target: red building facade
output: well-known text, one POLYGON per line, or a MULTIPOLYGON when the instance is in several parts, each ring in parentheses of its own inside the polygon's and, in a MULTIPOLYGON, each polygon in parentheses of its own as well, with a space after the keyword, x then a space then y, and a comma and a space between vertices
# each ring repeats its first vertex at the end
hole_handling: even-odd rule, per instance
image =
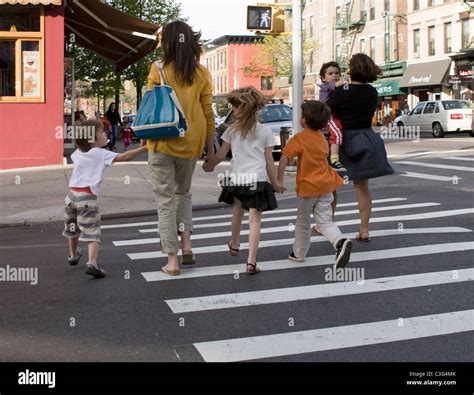
POLYGON ((207 50, 201 59, 201 63, 207 67, 211 74, 213 79, 213 95, 216 97, 223 96, 235 89, 246 86, 253 86, 269 96, 273 96, 276 91, 273 85, 273 74, 270 66, 260 67, 265 72, 247 73, 246 70, 258 57, 262 50, 263 36, 239 35, 226 35, 214 40, 206 45, 207 50))
POLYGON ((64 6, 60 5, 0 5, 0 137, 2 141, 0 145, 0 169, 20 168, 59 164, 63 164, 63 148, 64 78, 64 6))

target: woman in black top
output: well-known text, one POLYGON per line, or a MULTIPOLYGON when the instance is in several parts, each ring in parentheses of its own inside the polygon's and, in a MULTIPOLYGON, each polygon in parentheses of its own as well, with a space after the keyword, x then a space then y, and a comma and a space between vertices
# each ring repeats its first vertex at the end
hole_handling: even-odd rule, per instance
POLYGON ((115 102, 112 102, 109 106, 108 110, 105 115, 111 125, 111 135, 110 148, 111 150, 115 149, 115 144, 118 132, 118 126, 119 124, 123 126, 122 120, 120 119, 120 115, 117 107, 115 102))
POLYGON ((376 80, 381 71, 371 58, 364 54, 354 54, 351 59, 349 65, 351 83, 345 86, 337 87, 327 102, 332 111, 341 121, 344 131, 344 137, 341 149, 341 161, 348 171, 349 179, 353 180, 357 196, 361 223, 357 239, 361 241, 370 241, 369 234, 369 223, 372 205, 371 197, 368 185, 368 179, 395 173, 388 162, 385 147, 383 141, 371 128, 371 121, 377 106, 377 90, 369 83, 376 80))

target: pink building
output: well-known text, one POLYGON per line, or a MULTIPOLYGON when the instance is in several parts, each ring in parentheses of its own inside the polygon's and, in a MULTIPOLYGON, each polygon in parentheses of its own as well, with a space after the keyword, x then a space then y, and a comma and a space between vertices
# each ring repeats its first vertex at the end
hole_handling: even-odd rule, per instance
POLYGON ((234 89, 246 86, 253 86, 260 90, 265 94, 271 96, 277 91, 273 85, 273 69, 269 66, 265 66, 261 68, 260 72, 250 75, 244 71, 258 56, 262 49, 262 44, 264 37, 260 36, 244 35, 227 35, 216 39, 206 45, 207 51, 202 57, 201 63, 206 66, 212 75, 213 81, 213 95, 218 97, 226 94, 234 89))

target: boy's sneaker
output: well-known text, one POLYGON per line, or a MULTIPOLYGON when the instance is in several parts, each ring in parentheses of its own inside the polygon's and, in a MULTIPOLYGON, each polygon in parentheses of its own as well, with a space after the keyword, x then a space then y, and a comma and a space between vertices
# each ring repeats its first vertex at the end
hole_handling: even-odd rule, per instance
POLYGON ((294 252, 291 252, 289 256, 288 255, 288 259, 296 262, 304 262, 304 258, 302 259, 295 256, 294 252))
POLYGON ((347 171, 344 167, 340 161, 330 162, 331 167, 338 171, 347 171))
POLYGON ((341 268, 345 266, 349 261, 351 253, 353 243, 351 239, 343 239, 339 240, 336 246, 336 257, 335 268, 341 268))
POLYGON ((96 278, 102 278, 106 276, 106 272, 102 269, 101 270, 97 264, 97 266, 93 264, 89 263, 87 265, 86 274, 94 276, 96 278))
POLYGON ((82 251, 81 247, 77 247, 77 255, 73 257, 72 257, 68 255, 68 263, 73 266, 78 264, 82 255, 82 251))

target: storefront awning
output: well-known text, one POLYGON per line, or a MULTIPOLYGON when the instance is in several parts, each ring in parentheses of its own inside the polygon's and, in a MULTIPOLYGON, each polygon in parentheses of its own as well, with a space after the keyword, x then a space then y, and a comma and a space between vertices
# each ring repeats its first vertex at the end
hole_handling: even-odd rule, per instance
POLYGON ((0 0, 0 5, 8 4, 15 5, 17 4, 24 5, 30 4, 35 5, 51 5, 49 4, 56 5, 61 5, 61 0, 0 0))
POLYGON ((389 96, 402 95, 406 93, 400 91, 399 86, 401 78, 394 78, 392 79, 381 79, 374 82, 372 84, 377 90, 379 97, 389 96))
POLYGON ((403 88, 409 88, 423 86, 439 85, 444 83, 445 76, 451 63, 450 58, 436 61, 414 64, 409 65, 400 82, 399 86, 403 88))
POLYGON ((155 38, 159 29, 157 25, 145 21, 120 11, 97 0, 68 0, 65 13, 65 28, 67 35, 74 34, 76 43, 91 50, 100 56, 115 64, 117 72, 134 63, 145 56, 155 48, 157 44, 155 38))

